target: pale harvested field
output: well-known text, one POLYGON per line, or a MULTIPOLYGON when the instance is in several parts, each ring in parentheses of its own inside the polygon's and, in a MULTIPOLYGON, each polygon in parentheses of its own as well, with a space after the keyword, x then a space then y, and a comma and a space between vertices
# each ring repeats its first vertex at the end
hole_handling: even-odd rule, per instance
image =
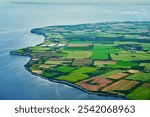
POLYGON ((140 71, 138 70, 129 70, 126 72, 133 73, 138 73, 140 71))
POLYGON ((38 66, 41 68, 45 68, 46 69, 51 67, 55 65, 43 65, 45 64, 38 66))
POLYGON ((32 58, 32 61, 38 61, 40 59, 38 58, 32 58))
POLYGON ((121 80, 117 82, 116 82, 109 86, 101 90, 102 91, 115 94, 123 95, 124 96, 125 95, 125 91, 126 91, 132 88, 136 85, 140 83, 137 81, 125 80, 121 80))
POLYGON ((78 82, 76 84, 81 87, 87 90, 92 91, 97 91, 104 87, 112 82, 112 80, 102 78, 98 77, 94 77, 92 78, 78 82))
POLYGON ((120 79, 128 75, 127 73, 117 73, 117 74, 109 76, 108 77, 108 78, 115 79, 120 79))
POLYGON ((32 70, 32 72, 38 74, 42 74, 44 72, 41 70, 32 70))
POLYGON ((114 61, 96 61, 95 60, 94 65, 98 65, 97 66, 99 65, 108 64, 116 64, 116 62, 114 61))

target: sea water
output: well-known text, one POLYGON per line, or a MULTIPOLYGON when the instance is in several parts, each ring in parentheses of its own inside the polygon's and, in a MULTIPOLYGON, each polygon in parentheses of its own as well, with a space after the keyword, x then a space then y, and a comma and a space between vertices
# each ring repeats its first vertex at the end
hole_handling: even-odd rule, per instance
POLYGON ((51 82, 41 78, 33 75, 27 71, 23 66, 28 62, 30 58, 26 57, 10 55, 9 52, 16 49, 23 48, 35 45, 41 43, 44 39, 44 37, 32 34, 30 32, 31 29, 41 27, 53 25, 79 24, 84 23, 112 22, 115 21, 146 21, 150 20, 150 7, 147 5, 87 5, 64 5, 66 4, 61 5, 27 4, 2 3, 0 3, 0 99, 15 99, 13 100, 22 99, 38 99, 42 100, 57 99, 61 100, 70 99, 85 99, 89 100, 94 99, 94 100, 98 99, 122 99, 110 96, 100 96, 92 94, 88 94, 78 89, 69 86, 64 84, 51 82))

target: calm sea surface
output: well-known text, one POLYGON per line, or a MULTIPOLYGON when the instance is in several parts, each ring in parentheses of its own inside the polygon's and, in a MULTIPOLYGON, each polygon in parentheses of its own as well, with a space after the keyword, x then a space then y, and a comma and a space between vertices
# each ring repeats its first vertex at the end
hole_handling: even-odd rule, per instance
POLYGON ((85 23, 105 22, 112 21, 145 21, 150 20, 150 6, 146 5, 140 5, 142 6, 136 5, 127 5, 129 6, 123 5, 34 5, 24 4, 0 3, 0 99, 41 99, 45 100, 50 99, 88 99, 88 100, 92 99, 96 100, 97 99, 120 99, 120 98, 101 96, 94 95, 85 93, 75 88, 62 84, 50 82, 39 77, 31 75, 26 69, 25 71, 24 65, 29 61, 29 57, 12 56, 8 53, 12 50, 25 47, 33 46, 43 41, 44 37, 36 35, 31 34, 30 30, 34 28, 52 25, 76 24, 85 23))

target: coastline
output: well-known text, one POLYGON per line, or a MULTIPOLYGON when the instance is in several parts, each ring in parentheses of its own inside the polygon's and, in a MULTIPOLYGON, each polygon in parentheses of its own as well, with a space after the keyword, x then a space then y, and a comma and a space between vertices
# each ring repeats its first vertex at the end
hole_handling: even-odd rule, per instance
MULTIPOLYGON (((56 80, 52 79, 48 79, 45 77, 35 73, 31 72, 28 68, 28 67, 25 66, 32 60, 32 56, 28 54, 20 54, 13 51, 10 51, 10 55, 25 56, 30 58, 30 60, 24 65, 25 69, 33 75, 37 76, 44 79, 55 83, 59 83, 67 85, 77 89, 84 92, 88 94, 93 94, 99 96, 104 96, 111 97, 109 96, 119 98, 125 100, 127 99, 123 96, 118 95, 114 94, 112 94, 104 92, 99 92, 95 93, 97 92, 92 92, 85 89, 75 84, 64 81, 56 80)), ((44 36, 44 41, 36 45, 39 45, 45 41, 46 41, 46 35, 45 37, 44 33, 41 33, 34 31, 36 29, 32 29, 30 32, 33 34, 40 35, 44 36)))

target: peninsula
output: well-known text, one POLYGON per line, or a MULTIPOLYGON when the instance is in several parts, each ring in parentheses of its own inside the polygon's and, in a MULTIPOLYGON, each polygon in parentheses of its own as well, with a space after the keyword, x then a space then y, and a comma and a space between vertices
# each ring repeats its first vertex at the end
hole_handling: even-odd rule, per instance
POLYGON ((138 99, 145 100, 150 99, 150 34, 150 21, 145 21, 141 22, 109 22, 105 23, 85 24, 73 25, 51 26, 36 29, 32 29, 31 32, 45 37, 45 41, 33 47, 29 47, 9 52, 13 55, 29 56, 31 58, 29 62, 25 65, 26 69, 30 71, 33 74, 41 76, 41 77, 51 81, 63 83, 82 89, 87 92, 91 93, 117 96, 122 97, 125 99, 138 99))

